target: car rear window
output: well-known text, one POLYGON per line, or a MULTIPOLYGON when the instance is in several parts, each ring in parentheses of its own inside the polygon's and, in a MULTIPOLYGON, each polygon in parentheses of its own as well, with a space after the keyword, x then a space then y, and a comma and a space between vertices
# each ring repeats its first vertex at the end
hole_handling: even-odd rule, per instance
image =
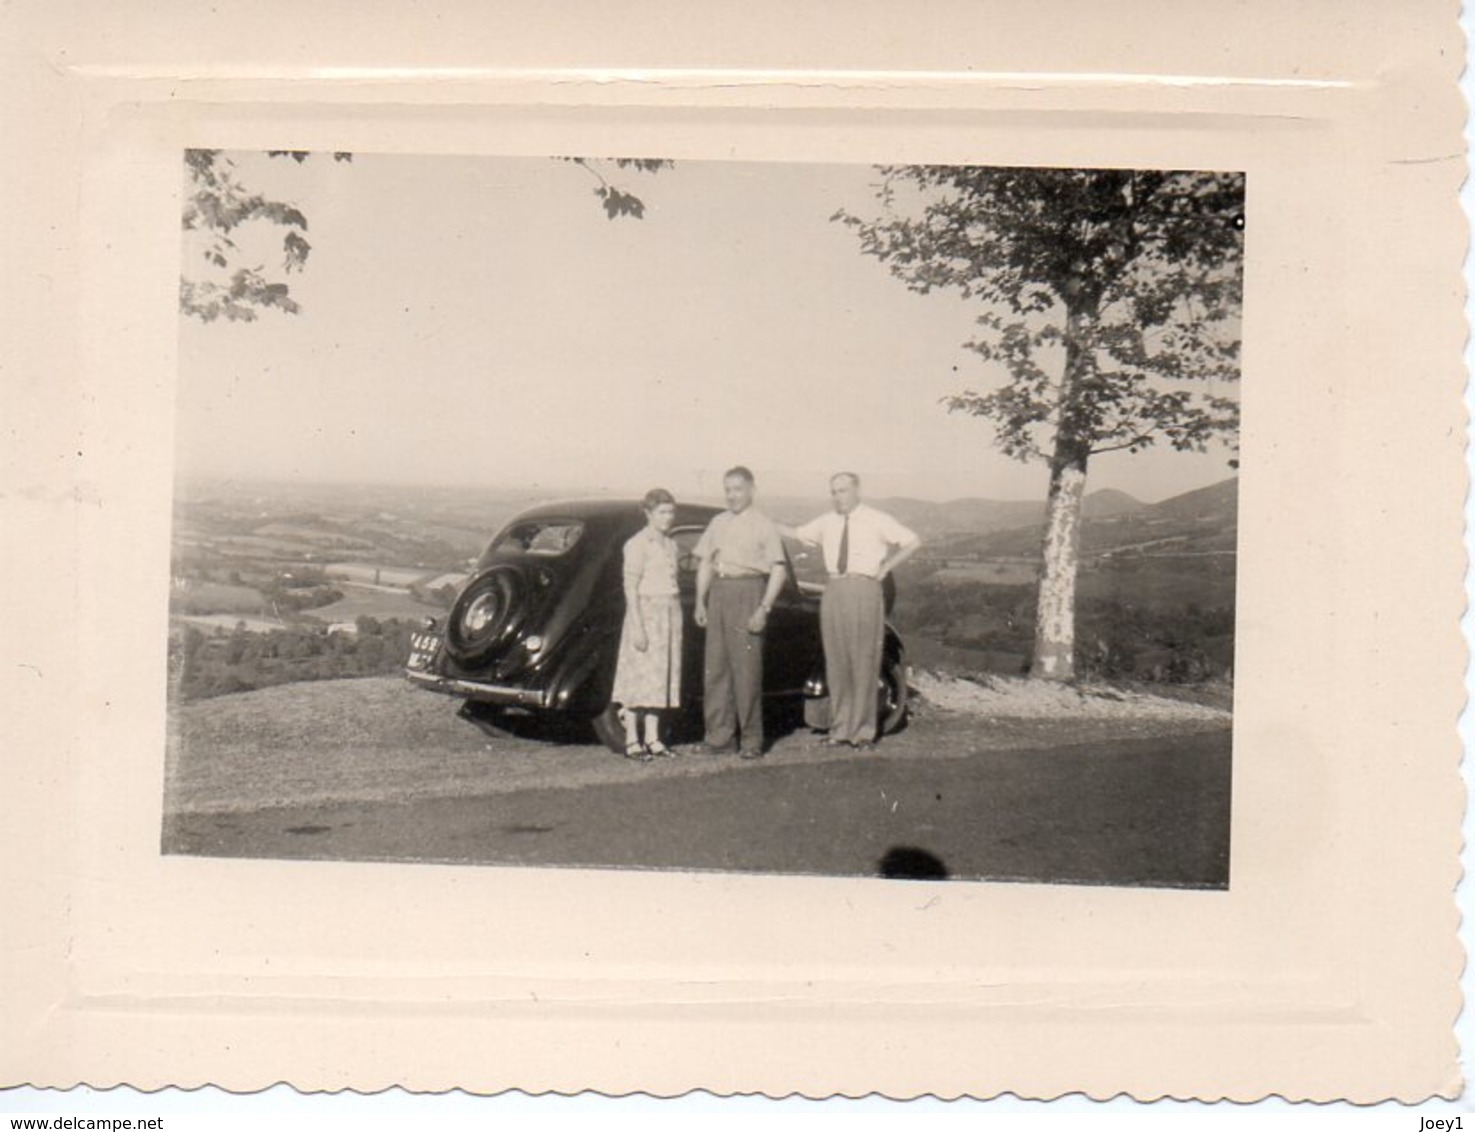
POLYGON ((497 537, 489 552, 494 554, 501 553, 524 554, 548 557, 558 556, 567 552, 577 543, 583 532, 584 524, 576 520, 551 519, 520 522, 510 527, 497 537))

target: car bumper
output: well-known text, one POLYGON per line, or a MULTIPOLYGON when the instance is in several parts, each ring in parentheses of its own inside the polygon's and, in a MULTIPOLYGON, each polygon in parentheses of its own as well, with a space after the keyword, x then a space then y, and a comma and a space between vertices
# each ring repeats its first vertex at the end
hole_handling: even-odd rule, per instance
POLYGON ((404 674, 409 682, 424 689, 498 705, 536 709, 548 708, 551 703, 549 693, 543 688, 500 684, 442 674, 443 639, 439 633, 427 630, 411 633, 410 652, 404 674))
POLYGON ((549 706, 548 694, 540 689, 501 685, 444 676, 431 671, 410 667, 405 670, 406 679, 416 686, 447 694, 499 705, 541 709, 549 706))

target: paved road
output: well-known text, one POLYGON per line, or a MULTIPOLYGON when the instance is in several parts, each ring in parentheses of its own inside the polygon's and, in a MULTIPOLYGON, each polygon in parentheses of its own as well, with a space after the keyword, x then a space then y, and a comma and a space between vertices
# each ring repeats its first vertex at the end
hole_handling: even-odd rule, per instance
POLYGON ((921 721, 878 755, 821 756, 797 749, 797 737, 763 764, 689 759, 649 769, 585 748, 570 754, 547 748, 544 758, 598 763, 598 775, 572 775, 556 786, 542 778, 449 796, 393 797, 175 812, 165 818, 166 852, 243 857, 729 870, 836 875, 885 875, 1148 886, 1226 887, 1229 879, 1230 735, 1227 727, 1139 737, 1107 735, 1079 745, 1013 745, 966 741, 979 728, 935 719, 921 721))

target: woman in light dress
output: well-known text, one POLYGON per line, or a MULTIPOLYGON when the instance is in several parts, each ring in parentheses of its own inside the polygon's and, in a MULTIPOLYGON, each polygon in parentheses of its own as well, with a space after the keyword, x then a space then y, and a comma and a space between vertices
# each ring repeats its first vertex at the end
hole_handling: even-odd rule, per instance
POLYGON ((676 501, 669 491, 655 487, 642 500, 647 526, 627 541, 623 550, 623 581, 626 609, 611 700, 621 705, 626 738, 625 757, 641 761, 675 754, 661 740, 662 715, 680 706, 682 638, 682 613, 677 582, 678 548, 670 532, 675 519, 676 501))

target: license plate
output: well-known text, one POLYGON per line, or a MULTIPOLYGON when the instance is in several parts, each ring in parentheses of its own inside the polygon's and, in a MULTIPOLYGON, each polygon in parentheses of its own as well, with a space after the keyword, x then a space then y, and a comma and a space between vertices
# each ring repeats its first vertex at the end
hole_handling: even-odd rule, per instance
POLYGON ((414 669, 424 669, 430 666, 438 653, 442 641, 438 634, 427 632, 413 632, 410 639, 410 652, 407 665, 414 669))

